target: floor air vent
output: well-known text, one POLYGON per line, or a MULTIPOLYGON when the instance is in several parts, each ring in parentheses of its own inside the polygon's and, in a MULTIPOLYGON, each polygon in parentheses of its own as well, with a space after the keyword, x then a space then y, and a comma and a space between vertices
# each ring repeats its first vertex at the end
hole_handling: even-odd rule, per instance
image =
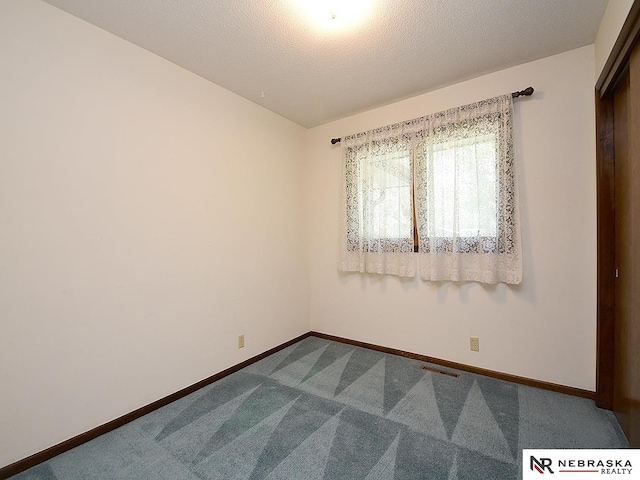
POLYGON ((421 366, 421 369, 426 370, 432 372, 441 374, 456 378, 459 378, 460 375, 456 373, 446 371, 427 366, 421 366))

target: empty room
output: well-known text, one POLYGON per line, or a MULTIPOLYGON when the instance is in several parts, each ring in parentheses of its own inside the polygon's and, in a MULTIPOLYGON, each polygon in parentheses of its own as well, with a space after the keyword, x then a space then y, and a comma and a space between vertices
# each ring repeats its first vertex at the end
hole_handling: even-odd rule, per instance
POLYGON ((547 473, 584 475, 573 469, 588 451, 594 475, 631 474, 640 442, 640 248, 640 136, 640 2, 633 0, 273 0, 0 0, 0 478, 51 480, 76 479, 512 479, 547 473))

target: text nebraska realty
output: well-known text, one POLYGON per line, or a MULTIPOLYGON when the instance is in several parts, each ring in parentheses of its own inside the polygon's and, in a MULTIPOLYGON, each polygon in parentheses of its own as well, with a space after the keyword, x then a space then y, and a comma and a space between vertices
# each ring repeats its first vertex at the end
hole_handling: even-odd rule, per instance
MULTIPOLYGON (((580 471, 585 472, 585 469, 590 469, 593 473, 598 472, 602 474, 612 475, 621 474, 631 474, 632 470, 632 464, 630 460, 590 460, 578 459, 562 460, 558 459, 557 464, 558 472, 575 472, 580 471)), ((535 457, 531 457, 531 469, 539 465, 553 473, 550 467, 551 462, 547 463, 550 459, 541 459, 542 462, 536 461, 535 457)), ((537 467, 536 470, 541 471, 537 467)))
POLYGON ((632 470, 632 464, 630 460, 558 460, 558 468, 595 468, 599 469, 601 474, 631 474, 632 470))

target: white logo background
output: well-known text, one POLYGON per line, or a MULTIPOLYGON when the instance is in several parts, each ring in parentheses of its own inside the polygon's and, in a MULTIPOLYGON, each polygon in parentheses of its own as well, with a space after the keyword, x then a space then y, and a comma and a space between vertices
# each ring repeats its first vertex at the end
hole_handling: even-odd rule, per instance
POLYGON ((566 479, 575 479, 573 480, 611 478, 640 479, 640 449, 545 449, 523 449, 523 480, 566 479))

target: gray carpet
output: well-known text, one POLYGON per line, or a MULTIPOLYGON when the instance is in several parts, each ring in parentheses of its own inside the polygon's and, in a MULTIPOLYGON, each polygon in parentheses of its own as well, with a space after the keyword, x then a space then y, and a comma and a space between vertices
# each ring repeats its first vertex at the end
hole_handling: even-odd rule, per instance
POLYGON ((422 370, 423 362, 311 337, 302 341, 186 397, 12 478, 16 480, 117 479, 253 480, 298 479, 302 480, 507 479, 521 478, 522 448, 624 448, 629 447, 614 416, 588 400, 523 386, 463 372, 458 378, 422 370))

